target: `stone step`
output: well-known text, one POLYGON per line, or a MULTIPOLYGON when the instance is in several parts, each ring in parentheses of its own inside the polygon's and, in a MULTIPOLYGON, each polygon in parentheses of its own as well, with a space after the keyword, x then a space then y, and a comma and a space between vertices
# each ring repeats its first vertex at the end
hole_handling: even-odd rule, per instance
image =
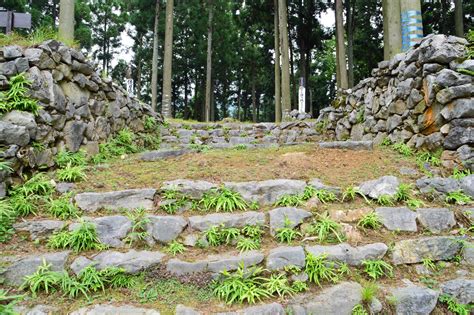
POLYGON ((320 142, 319 145, 321 148, 334 149, 339 149, 360 150, 372 150, 373 148, 373 141, 353 141, 349 140, 347 141, 342 141, 324 142, 320 142))

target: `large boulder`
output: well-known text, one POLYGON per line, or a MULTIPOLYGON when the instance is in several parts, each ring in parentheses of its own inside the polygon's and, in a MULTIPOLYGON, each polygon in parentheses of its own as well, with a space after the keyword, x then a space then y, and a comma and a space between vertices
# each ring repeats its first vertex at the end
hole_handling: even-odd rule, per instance
POLYGON ((0 121, 0 144, 8 145, 10 144, 22 146, 26 146, 30 141, 30 134, 28 130, 25 126, 21 126, 13 124, 9 122, 4 121, 0 121))
POLYGON ((147 210, 153 210, 153 200, 156 190, 154 189, 131 189, 129 190, 118 191, 99 193, 93 193, 89 192, 76 195, 75 200, 80 209, 87 212, 94 212, 100 209, 106 209, 116 211, 122 209, 133 210, 131 209, 143 208, 147 210))
POLYGON ((302 246, 296 246, 292 247, 286 246, 282 246, 270 250, 266 260, 266 268, 270 270, 279 270, 289 266, 304 267, 305 263, 305 254, 304 250, 302 246))
POLYGON ((64 221, 54 220, 29 220, 18 223, 14 224, 14 229, 18 232, 28 232, 31 240, 43 239, 47 237, 51 234, 62 229, 65 225, 64 221))
POLYGON ((36 123, 34 115, 30 113, 21 111, 14 110, 4 115, 1 119, 2 121, 7 122, 8 122, 17 126, 22 126, 26 128, 29 134, 30 138, 34 139, 36 135, 37 127, 37 123, 36 123))
POLYGON ((61 272, 65 270, 65 265, 71 251, 63 251, 61 252, 42 254, 35 254, 24 257, 4 257, 0 259, 3 265, 7 265, 5 269, 0 275, 4 278, 4 283, 7 285, 18 286, 24 282, 24 277, 35 273, 40 266, 45 262, 51 265, 51 270, 61 272))
POLYGON ((306 251, 315 256, 326 255, 328 260, 343 262, 353 266, 357 266, 361 265, 363 260, 367 260, 382 259, 385 255, 388 249, 388 246, 382 243, 367 244, 367 245, 357 247, 353 247, 346 243, 335 245, 329 245, 325 246, 321 245, 310 246, 306 246, 306 251))
POLYGON ((444 195, 448 193, 456 191, 460 189, 460 186, 458 181, 452 178, 448 178, 434 177, 433 178, 427 177, 416 180, 416 185, 419 190, 423 193, 427 194, 428 193, 433 193, 439 195, 444 195))
POLYGON ((319 294, 310 293, 295 297, 294 299, 290 301, 288 308, 292 314, 304 315, 317 314, 326 314, 351 315, 354 307, 361 303, 361 295, 362 287, 357 282, 343 282, 337 285, 323 289, 319 294))
POLYGON ((454 212, 446 208, 421 208, 417 210, 417 218, 421 225, 427 229, 431 232, 435 233, 439 233, 445 230, 452 228, 456 223, 454 212))
POLYGON ((467 304, 474 302, 474 280, 468 279, 459 278, 441 283, 440 288, 443 294, 447 294, 457 299, 458 303, 467 304))
POLYGON ((434 261, 451 259, 458 254, 462 247, 458 239, 446 236, 440 236, 436 237, 427 237, 416 239, 409 239, 396 242, 392 252, 392 260, 395 265, 404 264, 408 264, 419 263, 423 261, 423 259, 430 259, 434 261))
POLYGON ((275 180, 244 182, 228 182, 224 183, 225 186, 241 194, 246 201, 251 202, 257 202, 261 205, 272 205, 282 196, 286 195, 299 194, 303 192, 306 186, 305 181, 282 179, 275 179, 275 180))
POLYGON ((406 315, 410 314, 417 315, 427 315, 431 314, 437 303, 439 292, 432 290, 427 288, 411 285, 406 287, 400 288, 395 288, 390 291, 395 301, 395 313, 398 315, 406 315))
POLYGON ((81 144, 83 143, 84 137, 84 133, 87 127, 87 124, 81 121, 69 121, 65 124, 64 131, 64 137, 66 146, 69 151, 73 152, 77 152, 80 148, 81 144))
POLYGON ((371 198, 376 199, 382 196, 388 196, 393 197, 396 193, 400 183, 397 177, 393 176, 383 176, 383 177, 365 182, 359 185, 359 191, 363 194, 371 198))
POLYGON ((416 222, 417 214, 409 209, 405 207, 394 208, 390 207, 382 207, 375 210, 376 213, 382 223, 388 230, 396 231, 400 231, 417 232, 417 226, 416 222))
POLYGON ((188 224, 187 220, 180 216, 148 216, 149 222, 146 227, 146 229, 153 240, 162 243, 167 243, 173 240, 175 240, 188 224))
POLYGON ((213 226, 218 226, 222 224, 226 227, 236 227, 240 228, 249 225, 260 225, 260 226, 265 224, 265 214, 260 212, 248 211, 250 212, 236 213, 218 213, 202 216, 195 216, 189 217, 189 226, 195 230, 204 231, 213 226))
POLYGON ((292 228, 299 226, 305 219, 310 217, 313 215, 309 212, 301 209, 288 207, 277 208, 269 211, 270 221, 270 230, 273 235, 277 229, 285 227, 285 220, 288 219, 291 223, 289 227, 292 228))

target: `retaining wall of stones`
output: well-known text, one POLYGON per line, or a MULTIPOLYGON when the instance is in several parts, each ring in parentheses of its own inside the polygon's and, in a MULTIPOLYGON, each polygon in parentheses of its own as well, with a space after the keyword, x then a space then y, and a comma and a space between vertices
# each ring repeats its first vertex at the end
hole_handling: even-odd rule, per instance
POLYGON ((170 123, 167 128, 162 128, 162 147, 187 147, 193 144, 206 145, 216 148, 230 148, 240 145, 244 145, 250 147, 262 147, 274 145, 288 145, 309 142, 315 142, 319 140, 321 135, 317 128, 316 121, 291 121, 293 122, 273 123, 243 124, 239 123, 198 123, 194 124, 184 123, 170 123))
POLYGON ((20 73, 24 73, 31 82, 29 94, 38 101, 42 108, 36 116, 29 112, 15 111, 4 114, 0 119, 0 136, 1 158, 13 162, 15 169, 26 165, 33 168, 54 166, 54 156, 61 147, 74 152, 84 148, 90 154, 98 153, 99 145, 120 130, 126 127, 136 132, 144 131, 144 118, 148 116, 156 116, 148 106, 129 96, 125 90, 107 78, 102 78, 97 72, 95 66, 79 51, 54 40, 50 40, 34 47, 6 46, 0 48, 0 91, 4 92, 10 88, 9 79, 20 73))
POLYGON ((468 42, 463 38, 441 35, 429 35, 407 52, 396 55, 392 60, 379 62, 378 68, 372 70, 372 77, 365 79, 334 101, 333 105, 322 110, 318 121, 326 127, 328 135, 338 140, 373 140, 375 144, 380 144, 387 136, 393 143, 403 142, 416 149, 436 150, 440 148, 444 150, 442 156, 445 166, 452 167, 462 164, 474 171, 474 96, 473 77, 466 73, 474 71, 474 59, 466 60, 468 42))

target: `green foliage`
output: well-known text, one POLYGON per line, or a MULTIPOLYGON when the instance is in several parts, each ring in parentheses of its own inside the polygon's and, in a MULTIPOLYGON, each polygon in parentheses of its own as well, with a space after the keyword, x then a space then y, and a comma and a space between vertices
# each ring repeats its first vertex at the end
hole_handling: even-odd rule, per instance
POLYGON ((127 128, 125 128, 118 132, 116 136, 108 142, 106 143, 99 144, 99 154, 96 155, 91 159, 93 163, 97 164, 102 163, 110 159, 126 154, 135 153, 139 151, 139 148, 134 144, 136 137, 134 133, 127 128))
POLYGON ((0 243, 3 243, 9 240, 13 234, 13 228, 12 226, 15 221, 17 216, 16 212, 8 200, 0 200, 0 243))
POLYGON ((354 306, 352 310, 352 315, 369 315, 369 313, 364 309, 363 305, 359 304, 358 304, 354 306))
POLYGON ((81 150, 77 152, 74 153, 69 151, 61 150, 57 153, 57 154, 55 158, 55 162, 58 167, 60 168, 64 168, 68 166, 68 165, 73 166, 85 166, 87 163, 86 153, 85 152, 81 150))
POLYGON ((443 294, 439 297, 439 301, 442 303, 447 304, 447 306, 448 310, 457 315, 469 315, 471 311, 472 307, 471 305, 460 304, 456 299, 451 296, 447 294, 443 294))
POLYGON ((284 227, 276 229, 275 234, 276 239, 281 243, 285 243, 290 244, 292 241, 298 237, 301 237, 301 233, 296 230, 292 228, 293 222, 290 221, 288 217, 285 217, 284 223, 284 227))
POLYGON ((436 271, 438 269, 436 265, 433 261, 432 259, 428 258, 423 258, 422 260, 422 264, 427 270, 436 271))
POLYGON ((63 277, 62 273, 58 272, 51 271, 51 264, 46 263, 46 261, 43 261, 42 265, 38 267, 37 271, 31 275, 25 277, 21 289, 27 289, 31 292, 34 298, 40 291, 44 291, 47 293, 51 292, 55 292, 60 285, 63 277))
POLYGON ((266 281, 263 286, 270 295, 274 295, 275 294, 279 296, 280 297, 285 297, 286 295, 293 296, 294 293, 296 293, 295 289, 290 285, 288 280, 284 273, 276 275, 271 275, 266 281))
POLYGON ((377 200, 376 200, 379 205, 386 206, 393 206, 394 204, 394 198, 388 195, 382 195, 378 197, 377 200))
POLYGON ((247 251, 260 249, 260 242, 259 240, 251 239, 253 238, 240 237, 238 240, 236 248, 242 252, 247 251))
POLYGON ((99 271, 92 265, 90 265, 82 269, 78 275, 78 278, 80 281, 89 291, 96 292, 100 290, 104 291, 105 290, 105 286, 103 274, 104 272, 99 271))
POLYGON ((293 195, 284 195, 279 198, 275 204, 275 206, 290 207, 297 207, 303 204, 304 200, 303 196, 301 195, 295 194, 293 195))
POLYGON ((305 266, 305 271, 308 275, 309 281, 313 282, 320 286, 322 281, 326 281, 336 283, 340 280, 334 262, 327 261, 327 255, 325 254, 316 256, 310 253, 308 253, 306 257, 305 266))
POLYGON ((148 223, 150 223, 150 219, 147 216, 147 211, 143 208, 138 208, 131 211, 127 212, 127 216, 132 222, 132 228, 127 236, 124 240, 130 247, 137 242, 144 242, 149 235, 146 228, 148 223))
POLYGON ((363 286, 361 293, 362 300, 363 302, 368 304, 372 302, 372 301, 376 296, 379 289, 376 283, 372 282, 370 282, 363 286))
POLYGON ((260 241, 261 238, 264 233, 261 226, 257 225, 247 225, 242 228, 242 234, 254 240, 260 241))
POLYGON ((380 219, 375 211, 372 211, 365 215, 358 221, 357 226, 358 226, 364 229, 379 229, 382 225, 380 219))
POLYGON ((395 198, 396 201, 406 201, 410 199, 411 189, 412 191, 413 186, 410 184, 405 184, 403 183, 398 186, 395 198))
POLYGON ((15 308, 16 303, 18 303, 23 297, 23 295, 9 295, 8 296, 9 292, 4 290, 5 289, 0 289, 0 314, 5 315, 16 315, 18 314, 15 308))
POLYGON ((344 238, 344 234, 343 234, 341 225, 330 218, 327 212, 326 213, 319 215, 318 219, 314 222, 311 225, 307 230, 309 234, 317 236, 318 240, 321 242, 343 242, 344 238))
POLYGON ((392 145, 392 143, 389 137, 385 137, 380 144, 380 146, 387 147, 392 145))
POLYGON ((0 93, 0 113, 4 113, 16 110, 30 112, 36 116, 41 108, 38 104, 37 100, 32 99, 28 95, 28 90, 32 83, 26 77, 24 73, 20 73, 10 78, 10 87, 6 93, 0 93))
POLYGON ((326 132, 327 128, 329 124, 329 121, 327 120, 321 120, 315 124, 315 128, 316 132, 323 134, 322 133, 326 132))
POLYGON ((30 196, 34 195, 43 196, 47 196, 51 195, 54 191, 54 187, 51 182, 44 173, 37 173, 29 179, 25 178, 25 182, 22 185, 14 186, 12 195, 22 194, 24 196, 30 196))
POLYGON ((156 117, 150 116, 146 116, 144 120, 144 126, 145 130, 149 131, 153 131, 157 129, 159 125, 158 124, 155 118, 156 117))
POLYGON ((240 235, 240 230, 236 228, 231 227, 229 228, 225 228, 221 227, 220 232, 221 238, 223 243, 228 245, 232 243, 233 241, 234 240, 238 239, 240 235))
POLYGON ((305 202, 306 201, 310 199, 315 196, 316 192, 316 188, 313 188, 315 187, 311 185, 307 185, 304 190, 303 195, 302 193, 302 198, 305 202))
POLYGON ((160 209, 164 211, 169 214, 174 214, 179 210, 183 208, 189 201, 188 200, 185 196, 181 196, 174 200, 170 199, 166 202, 160 204, 160 209))
POLYGON ((259 210, 260 208, 260 206, 258 202, 254 201, 255 202, 250 203, 249 208, 250 210, 255 211, 259 210))
POLYGON ((235 145, 234 148, 234 149, 239 151, 246 150, 247 150, 248 146, 245 144, 237 144, 239 145, 235 145))
POLYGON ((200 202, 203 206, 205 210, 209 211, 209 210, 213 209, 218 212, 220 211, 227 212, 232 212, 236 210, 245 210, 248 206, 247 202, 243 198, 239 193, 227 188, 224 186, 218 189, 214 189, 204 195, 200 202))
POLYGON ((36 215, 38 209, 37 202, 41 200, 42 198, 38 196, 34 195, 27 196, 20 194, 14 194, 10 199, 11 204, 16 214, 21 217, 27 216, 31 214, 36 215))
POLYGON ((79 217, 80 211, 72 202, 70 194, 66 194, 61 196, 56 199, 50 199, 47 206, 48 212, 53 216, 62 220, 79 217))
POLYGON ((424 206, 425 205, 423 201, 415 198, 409 198, 406 202, 406 204, 409 208, 414 209, 416 209, 424 206))
POLYGON ((393 273, 393 267, 389 264, 382 260, 364 260, 363 259, 362 264, 364 268, 364 272, 370 277, 375 280, 383 276, 387 276, 391 277, 393 273))
POLYGON ((454 168, 453 173, 450 177, 458 180, 461 179, 470 175, 472 175, 471 171, 469 169, 461 170, 457 169, 459 168, 454 168))
POLYGON ((332 192, 322 189, 320 190, 316 190, 315 195, 323 204, 325 204, 329 202, 333 202, 337 200, 337 199, 336 195, 332 192))
POLYGON ((5 173, 10 174, 14 172, 14 170, 11 166, 11 162, 10 161, 6 161, 0 160, 0 172, 7 172, 5 173))
POLYGON ((222 244, 223 243, 221 234, 220 229, 218 226, 212 226, 204 232, 204 234, 210 246, 218 246, 222 244))
POLYGON ((89 250, 102 250, 107 247, 101 243, 97 235, 96 227, 92 222, 82 221, 74 230, 70 231, 62 231, 54 234, 49 238, 48 243, 48 247, 55 249, 71 249, 77 252, 89 250))
POLYGON ((174 242, 169 243, 166 249, 167 252, 174 256, 175 256, 182 253, 186 250, 185 246, 181 243, 177 241, 172 241, 174 242))
POLYGON ((471 198, 460 190, 458 190, 456 191, 450 192, 446 194, 445 201, 446 203, 450 204, 463 205, 468 204, 471 202, 471 198))
POLYGON ((231 304, 237 302, 242 303, 246 302, 249 304, 254 304, 264 298, 272 296, 264 286, 265 278, 261 275, 264 271, 262 268, 258 267, 246 269, 242 262, 236 271, 232 273, 225 271, 222 272, 222 278, 214 282, 214 286, 213 293, 219 298, 223 300, 228 304, 231 304))
POLYGON ((363 108, 361 108, 357 113, 356 119, 356 123, 359 124, 364 122, 365 120, 365 114, 363 108))
POLYGON ((411 148, 406 144, 402 142, 399 142, 392 145, 392 148, 400 154, 407 157, 410 156, 412 156, 414 153, 413 149, 411 148))
POLYGON ((424 164, 427 163, 432 166, 436 167, 441 166, 441 160, 440 155, 441 157, 441 151, 433 152, 435 153, 428 151, 424 151, 416 154, 416 161, 419 167, 423 169, 424 168, 424 164))
POLYGON ((292 283, 292 290, 293 288, 294 292, 299 293, 306 291, 308 288, 308 284, 307 286, 306 282, 301 281, 297 280, 292 283))

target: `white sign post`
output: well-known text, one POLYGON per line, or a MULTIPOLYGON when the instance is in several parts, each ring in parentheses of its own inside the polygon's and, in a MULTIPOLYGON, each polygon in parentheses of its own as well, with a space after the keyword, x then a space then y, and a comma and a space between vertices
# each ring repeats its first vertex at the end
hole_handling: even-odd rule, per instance
POLYGON ((306 111, 305 105, 306 103, 306 99, 304 82, 304 78, 300 78, 299 95, 299 108, 298 106, 299 113, 305 113, 306 111))

